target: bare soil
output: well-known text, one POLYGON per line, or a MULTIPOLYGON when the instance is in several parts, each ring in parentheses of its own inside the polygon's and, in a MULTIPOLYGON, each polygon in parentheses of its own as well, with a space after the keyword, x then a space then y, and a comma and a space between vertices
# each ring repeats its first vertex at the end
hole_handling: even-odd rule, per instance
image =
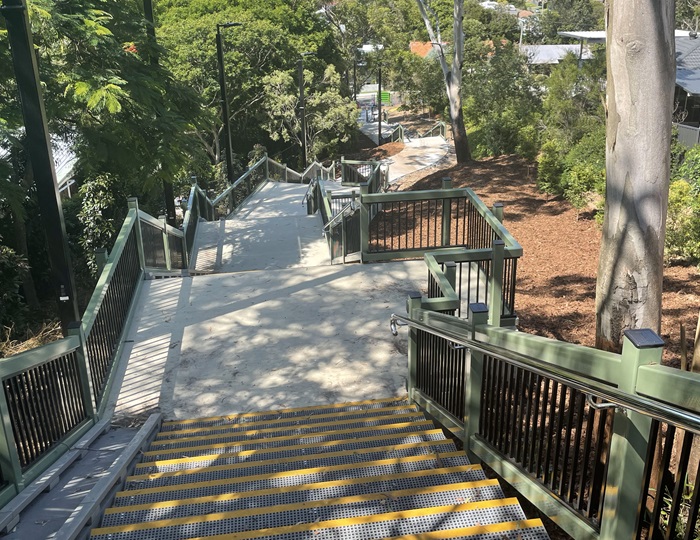
MULTIPOLYGON (((403 190, 435 189, 441 187, 441 178, 450 177, 455 187, 470 187, 490 206, 497 201, 505 205, 505 225, 523 247, 523 256, 519 263, 516 307, 522 331, 593 347, 595 340, 595 287, 601 232, 591 215, 581 214, 566 201, 540 192, 535 183, 536 170, 531 164, 515 156, 502 156, 461 165, 451 164, 441 170, 423 171, 402 179, 396 189, 403 190)), ((667 266, 664 272, 664 283, 661 336, 667 344, 663 363, 679 366, 681 353, 680 324, 685 324, 688 355, 692 358, 692 345, 700 304, 700 284, 697 267, 667 266)))

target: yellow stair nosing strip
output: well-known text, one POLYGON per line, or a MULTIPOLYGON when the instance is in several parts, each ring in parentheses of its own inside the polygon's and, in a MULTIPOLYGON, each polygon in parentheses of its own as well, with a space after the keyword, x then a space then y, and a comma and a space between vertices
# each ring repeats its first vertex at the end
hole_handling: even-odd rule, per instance
MULTIPOLYGON (((542 522, 539 518, 510 522, 503 522, 494 524, 443 530, 420 533, 381 539, 384 540, 445 540, 459 538, 459 539, 466 538, 479 534, 500 533, 544 527, 542 522)), ((225 536, 220 540, 226 540, 225 536)), ((236 537, 229 537, 229 539, 236 537)))
MULTIPOLYGON (((314 424, 290 426, 286 426, 270 428, 236 431, 229 431, 222 433, 190 437, 185 437, 170 439, 157 439, 151 443, 151 447, 158 446, 162 446, 184 442, 191 442, 201 440, 210 440, 230 436, 240 436, 238 435, 250 436, 274 434, 276 432, 293 430, 291 429, 301 430, 311 427, 323 427, 340 426, 354 423, 385 419, 398 420, 410 418, 424 418, 418 422, 426 421, 421 412, 413 412, 412 413, 390 416, 383 416, 364 419, 354 419, 337 422, 326 422, 314 424)), ((386 426, 392 426, 403 423, 399 422, 394 422, 389 424, 382 424, 374 426, 366 426, 362 429, 379 428, 386 426)), ((413 423, 409 421, 404 423, 413 423)))
MULTIPOLYGON (((351 454, 365 454, 375 452, 390 451, 415 448, 422 448, 434 446, 451 445, 452 441, 448 439, 441 439, 410 443, 401 443, 393 445, 360 448, 352 450, 306 454, 284 458, 277 458, 273 460, 243 461, 251 466, 270 461, 287 462, 316 459, 323 457, 333 457, 351 454)), ((318 448, 318 444, 309 444, 287 447, 277 447, 254 450, 246 450, 239 452, 212 454, 166 460, 160 460, 148 462, 143 462, 136 464, 136 469, 180 464, 199 461, 212 461, 269 453, 289 451, 289 449, 296 450, 311 448, 318 448)), ((355 441, 363 439, 355 439, 355 441)))
MULTIPOLYGON (((370 428, 352 428, 352 429, 329 431, 318 433, 311 433, 307 434, 282 436, 270 438, 222 442, 209 445, 203 445, 156 450, 150 450, 142 453, 143 456, 179 453, 185 453, 189 451, 222 448, 233 446, 245 446, 258 445, 262 442, 268 443, 274 441, 283 441, 298 440, 329 435, 338 435, 361 432, 370 430, 370 428)), ((405 427, 414 426, 418 428, 428 426, 435 426, 430 420, 418 422, 381 426, 382 429, 394 429, 405 427)), ((433 432, 441 430, 435 429, 433 430, 425 430, 424 432, 433 432)), ((389 435, 406 435, 403 433, 395 433, 389 435)), ((348 438, 343 440, 348 443, 348 438)), ((322 443, 316 443, 317 446, 322 443)))
MULTIPOLYGON (((293 424, 271 428, 253 429, 251 431, 263 433, 293 429, 303 429, 307 427, 319 427, 380 420, 385 419, 394 419, 423 417, 423 413, 416 411, 406 411, 405 413, 386 415, 369 415, 361 418, 345 419, 337 421, 333 421, 304 424, 293 424)), ((193 433, 203 433, 212 431, 223 430, 231 431, 232 433, 244 433, 247 431, 232 431, 234 428, 247 427, 254 428, 256 424, 266 424, 269 422, 252 422, 254 423, 228 424, 203 428, 197 428, 189 430, 167 431, 158 433, 156 441, 161 442, 168 440, 179 441, 187 438, 173 438, 170 436, 174 434, 193 433)), ((305 420, 310 417, 304 417, 305 420)))
POLYGON ((200 422, 215 421, 224 419, 279 414, 283 413, 309 411, 318 410, 339 408, 353 406, 369 405, 373 404, 404 401, 408 402, 408 396, 398 396, 398 397, 352 402, 321 405, 305 407, 259 411, 212 417, 203 417, 191 419, 177 420, 163 422, 162 426, 183 425, 200 422))
MULTIPOLYGON (((299 504, 310 505, 310 507, 328 505, 327 501, 361 498, 370 498, 376 495, 384 498, 387 494, 396 497, 418 494, 435 493, 445 491, 476 489, 484 487, 495 487, 500 485, 497 479, 485 479, 473 481, 414 488, 409 488, 387 492, 372 493, 331 499, 322 499, 315 501, 307 501, 299 504)), ((258 492, 241 492, 237 493, 229 493, 216 496, 209 496, 187 499, 146 503, 137 505, 110 507, 105 510, 105 514, 126 513, 144 510, 152 510, 158 508, 168 508, 180 506, 187 506, 247 498, 258 496, 258 492)), ((260 511, 289 505, 278 505, 270 507, 259 507, 260 511)))
MULTIPOLYGON (((494 499, 482 501, 413 509, 345 518, 273 528, 263 529, 256 531, 245 531, 241 534, 251 533, 286 534, 286 533, 329 528, 350 525, 388 521, 446 513, 486 509, 518 505, 517 497, 504 499, 494 499), (281 533, 274 532, 282 528, 288 531, 281 533)), ((253 513, 249 510, 224 512, 168 519, 102 528, 93 529, 92 536, 120 533, 198 523, 218 521, 251 515, 255 515, 257 509, 252 509, 253 513)))
MULTIPOLYGON (((253 481, 268 480, 298 476, 302 476, 333 471, 346 471, 354 469, 362 469, 375 466, 396 465, 403 463, 411 463, 425 461, 435 461, 440 465, 440 458, 444 458, 463 456, 463 452, 458 451, 438 455, 434 454, 421 455, 404 458, 395 458, 323 467, 318 467, 252 475, 198 482, 160 486, 152 488, 143 488, 135 490, 127 490, 133 494, 139 494, 194 489, 219 485, 248 483, 253 481)), ((127 477, 127 481, 131 481, 131 477, 127 477)))
MULTIPOLYGON (((367 409, 363 411, 345 411, 315 415, 309 415, 302 417, 295 417, 266 420, 238 423, 226 423, 218 425, 178 430, 160 431, 156 437, 166 437, 175 434, 205 431, 210 431, 218 429, 223 429, 231 427, 244 426, 253 427, 257 425, 268 424, 272 422, 293 422, 300 419, 304 420, 324 418, 335 418, 356 415, 362 412, 366 412, 375 414, 378 413, 384 413, 405 410, 406 414, 419 412, 414 405, 407 405, 403 406, 389 407, 371 409, 367 409)), ((380 414, 376 417, 390 417, 393 415, 385 414, 380 414)), ((358 421, 363 418, 357 418, 358 421)), ((309 424, 313 426, 318 424, 309 424)), ((398 414, 395 416, 402 416, 398 414)))
MULTIPOLYGON (((348 468, 360 468, 367 464, 371 466, 379 466, 387 464, 404 463, 434 459, 457 457, 465 457, 465 452, 456 450, 449 452, 437 452, 412 456, 392 458, 363 462, 296 469, 271 473, 275 477, 294 475, 289 473, 308 474, 337 470, 344 470, 348 468)), ((164 472, 146 473, 127 477, 125 481, 130 482, 144 480, 153 480, 161 478, 175 477, 230 470, 243 469, 273 463, 280 463, 280 460, 270 460, 266 462, 248 462, 204 467, 164 472)), ((302 456, 301 461, 309 461, 308 456, 302 456)), ((243 476, 239 478, 249 478, 252 476, 243 476)))
MULTIPOLYGON (((280 487, 244 492, 248 496, 254 496, 249 494, 266 494, 281 493, 289 491, 299 491, 365 483, 369 483, 386 480, 393 480, 405 478, 411 478, 441 474, 446 474, 459 473, 482 470, 480 465, 473 464, 468 465, 449 467, 445 467, 437 469, 423 469, 415 471, 368 477, 364 477, 296 485, 280 488, 280 487)), ((191 484, 185 484, 177 486, 171 486, 176 489, 160 489, 150 488, 138 490, 128 490, 115 493, 115 498, 121 498, 130 497, 135 495, 191 489, 191 484)), ((201 483, 210 487, 216 485, 224 485, 231 482, 227 481, 224 482, 214 481, 207 483, 201 483)))

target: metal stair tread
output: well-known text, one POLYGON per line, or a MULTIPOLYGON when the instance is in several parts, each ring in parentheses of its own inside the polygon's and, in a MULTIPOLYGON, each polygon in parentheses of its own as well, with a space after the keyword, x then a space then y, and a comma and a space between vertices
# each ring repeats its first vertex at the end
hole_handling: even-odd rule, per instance
POLYGON ((188 503, 184 501, 172 501, 178 504, 157 503, 128 507, 112 507, 105 512, 103 527, 112 526, 128 523, 137 523, 147 520, 152 520, 237 511, 262 514, 270 512, 278 512, 295 507, 312 508, 363 501, 386 500, 411 496, 418 498, 436 493, 442 494, 446 497, 453 496, 457 502, 473 502, 479 500, 491 500, 503 498, 503 493, 497 480, 493 479, 475 481, 388 491, 377 491, 348 496, 323 499, 304 499, 300 502, 284 503, 271 505, 259 504, 260 497, 250 496, 243 496, 221 501, 207 501, 196 503, 188 503))
POLYGON ((361 462, 334 466, 310 468, 245 475, 235 475, 236 469, 228 471, 233 476, 225 476, 218 474, 200 475, 205 479, 190 478, 191 475, 162 477, 149 480, 126 481, 127 489, 135 493, 195 489, 201 487, 240 484, 251 484, 255 482, 265 482, 269 484, 288 485, 301 482, 317 482, 331 479, 327 477, 349 474, 353 477, 385 475, 428 468, 472 467, 463 452, 452 452, 445 455, 430 454, 414 456, 409 458, 380 460, 369 462, 361 462))
POLYGON ((387 537, 380 540, 449 540, 473 538, 479 540, 550 540, 541 519, 527 519, 515 522, 504 522, 496 524, 457 529, 452 529, 407 535, 387 537), (519 533, 516 537, 504 536, 504 533, 515 532, 519 533))
MULTIPOLYGON (((112 540, 121 540, 129 537, 124 533, 142 530, 172 527, 184 527, 183 533, 175 537, 190 537, 193 533, 199 535, 225 537, 226 534, 237 534, 236 538, 255 538, 263 536, 279 536, 297 532, 314 531, 331 528, 335 530, 360 525, 392 523, 392 527, 399 527, 414 532, 424 526, 424 522, 432 519, 431 530, 436 527, 451 528, 458 526, 462 528, 493 524, 496 520, 512 522, 521 520, 525 517, 516 498, 460 503, 428 507, 410 508, 385 512, 338 517, 327 519, 315 519, 301 523, 297 521, 288 523, 300 517, 295 514, 277 520, 287 524, 256 529, 254 522, 248 530, 237 529, 231 513, 214 514, 170 520, 97 529, 92 532, 92 538, 108 537, 112 540), (201 531, 207 527, 194 527, 197 523, 209 525, 209 531, 201 531)), ((164 536, 171 531, 158 531, 164 536)))
POLYGON ((234 423, 224 423, 216 425, 161 432, 156 436, 156 441, 175 439, 193 436, 199 433, 204 434, 228 431, 232 432, 252 430, 266 430, 310 427, 322 425, 345 424, 362 421, 382 419, 408 417, 425 420, 425 416, 414 408, 393 407, 382 409, 374 409, 367 411, 349 411, 342 413, 336 413, 313 415, 276 420, 257 421, 234 423))
MULTIPOLYGON (((422 413, 409 413, 405 415, 375 417, 363 419, 353 419, 337 422, 327 422, 269 428, 261 428, 250 430, 224 430, 220 433, 206 434, 195 434, 178 438, 158 439, 152 442, 151 448, 184 445, 191 442, 204 441, 217 441, 246 439, 252 440, 269 436, 300 435, 304 434, 329 431, 325 428, 336 426, 342 429, 358 429, 364 427, 368 428, 383 425, 391 425, 412 423, 416 425, 431 425, 432 423, 424 417, 422 413)), ((329 432, 340 431, 336 429, 329 432)))
POLYGON ((302 420, 311 424, 334 418, 363 418, 369 416, 388 416, 412 413, 421 413, 414 405, 403 405, 401 406, 376 408, 368 409, 357 409, 349 411, 338 411, 319 413, 311 412, 303 415, 262 420, 249 420, 235 416, 224 416, 212 417, 211 422, 202 422, 206 425, 192 424, 186 424, 180 429, 171 429, 158 433, 158 438, 167 438, 182 433, 193 433, 211 431, 239 426, 251 427, 263 425, 273 427, 278 424, 282 426, 295 424, 302 420))
MULTIPOLYGON (((194 452, 211 453, 217 453, 223 449, 243 448, 247 447, 268 448, 301 445, 315 446, 336 441, 346 442, 353 439, 361 439, 368 440, 384 436, 401 435, 409 436, 415 434, 434 435, 440 438, 444 438, 442 431, 438 429, 415 430, 421 427, 409 422, 403 426, 381 426, 381 429, 364 429, 342 430, 331 432, 313 433, 300 436, 287 436, 257 440, 249 440, 218 442, 209 442, 209 444, 166 449, 150 450, 143 453, 144 457, 151 457, 156 461, 162 456, 180 455, 184 458, 194 452), (348 437, 351 433, 355 437, 348 437), (367 433, 371 435, 362 435, 367 433)), ((430 423, 425 425, 426 428, 433 425, 430 423)))
POLYGON ((233 496, 240 496, 244 493, 248 496, 272 495, 283 496, 290 492, 299 492, 308 497, 310 491, 317 491, 320 498, 335 497, 334 493, 353 491, 347 486, 359 486, 357 493, 377 489, 381 491, 434 485, 482 480, 486 478, 480 465, 470 465, 436 469, 424 469, 408 472, 384 475, 380 478, 369 476, 354 478, 347 478, 280 487, 269 486, 257 489, 251 489, 247 492, 240 490, 232 494, 228 483, 186 490, 139 490, 143 493, 138 493, 134 490, 118 492, 115 497, 114 506, 130 506, 163 500, 159 497, 166 492, 170 498, 166 500, 186 499, 190 500, 197 499, 202 500, 206 497, 213 497, 221 500, 233 496), (323 496, 319 493, 323 490, 323 496))
POLYGON ((306 453, 307 448, 291 447, 291 449, 272 449, 267 452, 252 450, 234 453, 210 455, 140 463, 136 465, 135 475, 173 472, 208 467, 238 464, 246 464, 250 466, 266 462, 287 463, 328 459, 345 456, 359 457, 383 452, 389 454, 412 450, 416 452, 433 449, 437 452, 448 452, 456 450, 454 443, 448 439, 436 440, 357 448, 339 450, 323 451, 323 447, 310 446, 309 449, 318 452, 306 453))
POLYGON ((188 426, 213 422, 230 421, 234 419, 249 418, 247 419, 270 417, 274 419, 291 418, 309 413, 325 411, 329 413, 334 412, 368 410, 390 406, 416 407, 408 402, 406 396, 373 400, 369 400, 304 407, 253 412, 248 412, 222 416, 177 420, 163 422, 162 431, 166 432, 172 430, 177 426, 188 426))

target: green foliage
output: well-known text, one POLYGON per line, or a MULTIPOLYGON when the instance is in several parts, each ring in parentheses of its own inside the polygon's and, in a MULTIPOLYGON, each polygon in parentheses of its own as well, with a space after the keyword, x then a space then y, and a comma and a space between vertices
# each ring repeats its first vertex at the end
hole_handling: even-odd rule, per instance
POLYGON ((559 194, 562 192, 561 187, 561 176, 564 171, 564 159, 563 161, 564 148, 561 142, 555 139, 550 139, 543 144, 537 158, 538 166, 538 172, 537 183, 539 188, 547 193, 559 194))
POLYGON ((27 310, 20 291, 21 281, 21 272, 29 272, 29 267, 25 259, 19 256, 10 248, 0 243, 0 328, 5 327, 20 327, 23 325, 27 310))
POLYGON ((672 165, 672 178, 685 180, 692 188, 694 193, 697 194, 700 192, 700 146, 696 145, 689 149, 686 149, 682 156, 677 157, 679 163, 674 168, 672 165))
POLYGON ((681 179, 672 182, 670 186, 665 245, 665 254, 668 259, 690 262, 697 262, 700 258, 700 199, 694 191, 694 187, 688 181, 681 179))
MULTIPOLYGON (((305 72, 305 84, 308 88, 305 105, 308 150, 309 160, 322 159, 333 151, 339 144, 347 141, 356 128, 357 110, 356 104, 351 100, 342 96, 340 92, 340 78, 332 65, 326 68, 322 78, 316 78, 312 72, 305 72)), ((276 71, 264 78, 265 90, 264 104, 267 116, 263 124, 272 140, 282 140, 301 145, 299 120, 297 112, 298 108, 298 90, 290 72, 276 71)))
POLYGON ((513 44, 496 41, 492 47, 484 47, 482 43, 478 45, 480 54, 476 57, 470 54, 471 64, 465 71, 464 86, 466 97, 464 106, 465 118, 479 131, 479 137, 476 141, 474 156, 509 154, 525 148, 530 156, 536 153, 537 133, 533 126, 539 116, 540 99, 526 65, 526 60, 513 44))
POLYGON ((116 232, 118 225, 110 214, 114 209, 115 204, 113 192, 114 184, 114 178, 105 174, 96 177, 84 183, 79 190, 82 200, 81 209, 77 216, 83 227, 83 232, 79 241, 84 251, 86 261, 92 275, 96 276, 97 268, 95 260, 95 250, 107 247, 109 241, 116 232))

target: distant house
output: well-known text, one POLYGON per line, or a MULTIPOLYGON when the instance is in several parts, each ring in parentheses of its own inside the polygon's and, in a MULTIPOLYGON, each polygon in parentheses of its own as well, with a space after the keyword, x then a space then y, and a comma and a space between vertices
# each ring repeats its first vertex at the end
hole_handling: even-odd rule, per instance
POLYGON ((527 61, 529 65, 549 65, 558 64, 567 54, 574 54, 581 60, 588 60, 593 58, 593 54, 588 46, 582 47, 578 45, 554 44, 556 45, 522 45, 520 48, 521 53, 527 57, 527 61))
MULTIPOLYGON (((430 42, 414 41, 409 42, 409 50, 414 54, 423 58, 432 58, 436 56, 435 46, 430 42)), ((445 47, 448 43, 442 43, 441 46, 445 47)))
POLYGON ((683 35, 679 36, 677 31, 675 42, 676 48, 676 85, 674 99, 676 106, 676 115, 684 124, 700 126, 700 39, 696 33, 687 32, 683 35))

